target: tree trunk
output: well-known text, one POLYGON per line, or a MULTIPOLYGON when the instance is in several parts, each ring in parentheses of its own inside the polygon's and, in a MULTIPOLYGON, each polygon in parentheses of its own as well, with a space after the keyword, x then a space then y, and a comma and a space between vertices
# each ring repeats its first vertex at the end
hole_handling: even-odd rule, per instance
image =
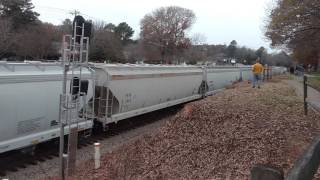
POLYGON ((317 72, 320 72, 320 57, 318 57, 317 68, 316 66, 317 70, 316 68, 317 72))
POLYGON ((314 64, 313 63, 314 67, 312 70, 315 71, 320 72, 320 52, 317 52, 316 56, 313 62, 314 64))

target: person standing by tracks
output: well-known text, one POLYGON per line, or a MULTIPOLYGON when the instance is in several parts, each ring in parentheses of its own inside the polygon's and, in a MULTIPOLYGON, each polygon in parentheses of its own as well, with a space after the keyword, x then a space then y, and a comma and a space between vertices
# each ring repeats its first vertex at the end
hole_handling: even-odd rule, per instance
POLYGON ((257 84, 258 88, 260 88, 261 82, 261 78, 263 70, 264 69, 262 64, 260 64, 260 60, 259 57, 256 61, 256 63, 252 66, 253 78, 253 88, 255 88, 257 84))

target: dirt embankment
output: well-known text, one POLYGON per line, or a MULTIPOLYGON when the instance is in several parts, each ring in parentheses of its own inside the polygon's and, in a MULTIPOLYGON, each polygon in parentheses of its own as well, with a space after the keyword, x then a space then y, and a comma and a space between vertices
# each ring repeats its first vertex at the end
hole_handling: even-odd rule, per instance
POLYGON ((92 161, 82 166, 72 179, 249 179, 251 167, 255 164, 259 163, 276 165, 284 169, 286 173, 293 165, 296 159, 308 145, 314 136, 320 132, 319 117, 312 113, 307 118, 303 114, 303 103, 295 94, 293 89, 280 81, 265 84, 259 89, 253 89, 245 83, 239 84, 233 89, 229 89, 215 96, 187 104, 183 110, 169 120, 165 126, 157 133, 145 136, 104 155, 101 169, 93 170, 92 161))

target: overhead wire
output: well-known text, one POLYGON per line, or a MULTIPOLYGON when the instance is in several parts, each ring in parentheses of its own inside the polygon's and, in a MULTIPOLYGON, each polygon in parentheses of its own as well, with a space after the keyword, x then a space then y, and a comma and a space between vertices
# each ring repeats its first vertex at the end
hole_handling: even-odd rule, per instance
MULTIPOLYGON (((74 16, 74 14, 80 15, 84 17, 93 21, 103 22, 107 24, 108 23, 104 20, 100 18, 94 17, 90 15, 86 14, 74 9, 73 10, 67 9, 58 8, 54 7, 44 6, 38 5, 34 8, 44 12, 42 14, 46 14, 47 17, 48 13, 54 15, 63 15, 67 17, 68 18, 70 18, 74 16)), ((41 16, 41 12, 40 15, 41 16)))

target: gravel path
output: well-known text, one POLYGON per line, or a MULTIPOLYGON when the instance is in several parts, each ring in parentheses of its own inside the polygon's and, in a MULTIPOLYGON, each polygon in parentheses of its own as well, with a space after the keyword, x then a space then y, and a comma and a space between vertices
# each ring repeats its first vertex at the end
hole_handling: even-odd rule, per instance
MULTIPOLYGON (((153 133, 157 131, 167 120, 168 118, 165 117, 153 123, 124 132, 119 135, 114 136, 100 141, 101 145, 101 153, 106 153, 124 144, 137 139, 141 136, 145 135, 152 132, 153 133)), ((59 158, 53 158, 53 159, 38 163, 37 165, 31 165, 24 169, 21 169, 17 172, 12 172, 8 173, 6 178, 8 178, 11 180, 24 180, 28 179, 29 180, 33 179, 35 180, 46 179, 51 176, 55 176, 58 175, 59 158)), ((94 151, 93 145, 91 146, 84 147, 78 150, 77 155, 77 163, 79 164, 93 159, 93 155, 94 151)))

